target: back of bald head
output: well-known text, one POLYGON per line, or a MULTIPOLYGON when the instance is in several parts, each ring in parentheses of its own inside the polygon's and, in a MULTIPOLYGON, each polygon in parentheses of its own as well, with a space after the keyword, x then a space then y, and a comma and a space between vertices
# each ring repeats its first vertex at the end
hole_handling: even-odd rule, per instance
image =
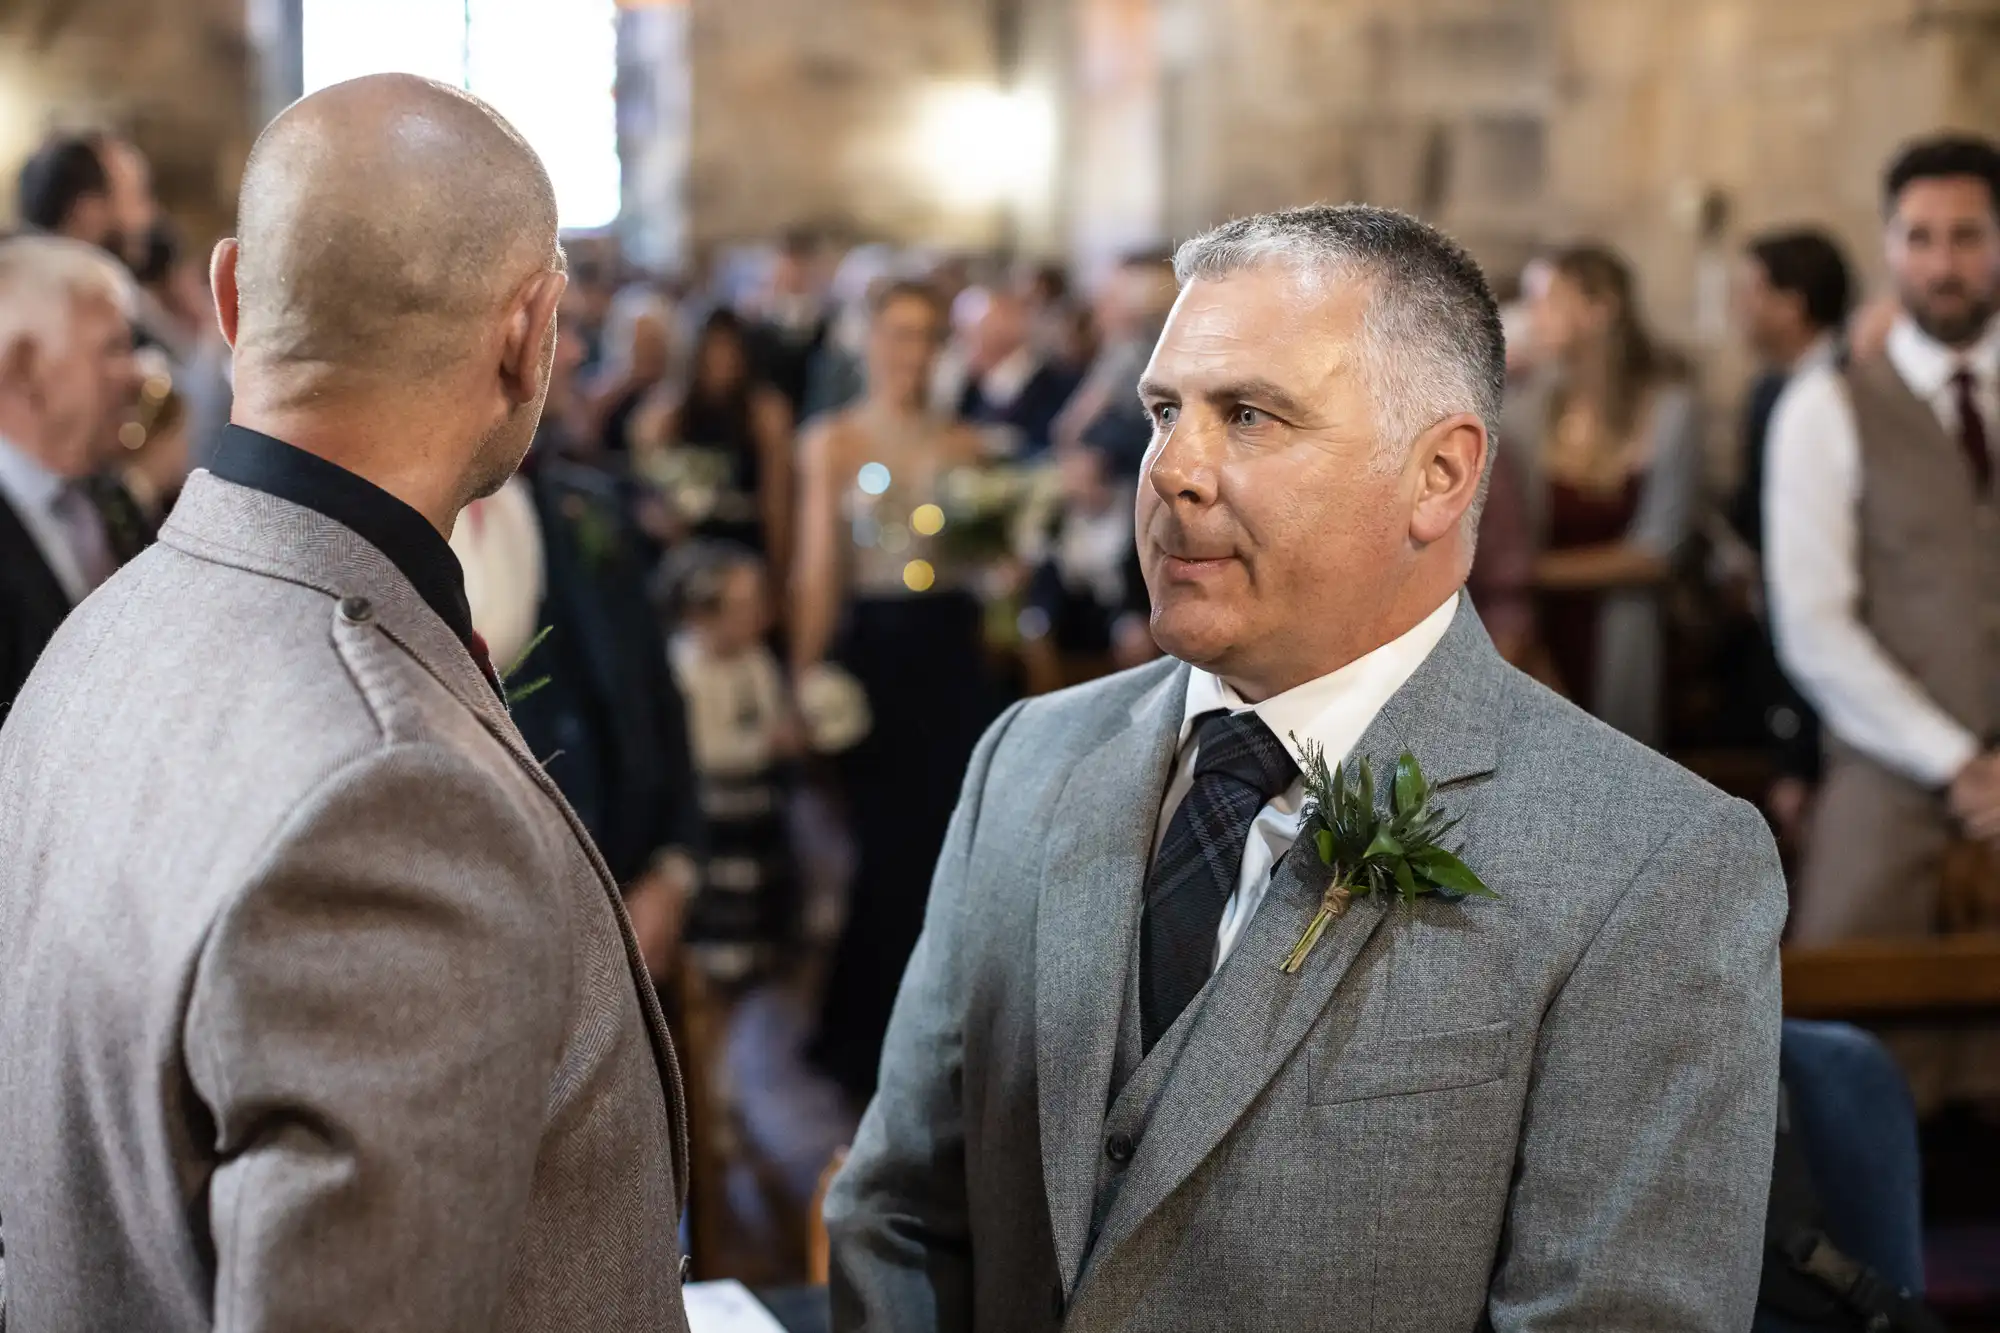
POLYGON ((289 107, 260 136, 246 167, 240 198, 237 273, 239 366, 305 372, 319 391, 325 378, 420 380, 438 378, 469 362, 521 284, 561 263, 555 195, 546 169, 527 142, 490 107, 458 89, 409 75, 377 75, 329 87, 289 107))

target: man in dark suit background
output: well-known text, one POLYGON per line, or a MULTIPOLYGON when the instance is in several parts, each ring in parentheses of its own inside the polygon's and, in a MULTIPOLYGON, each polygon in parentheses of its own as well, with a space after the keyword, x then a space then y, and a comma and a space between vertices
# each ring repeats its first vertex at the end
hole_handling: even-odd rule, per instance
POLYGON ((1029 311, 1017 295, 994 287, 974 294, 980 305, 970 322, 966 337, 966 380, 956 405, 960 416, 971 422, 1010 427, 1019 434, 1018 454, 1035 458, 1050 448, 1053 423, 1077 388, 1078 376, 1068 368, 1045 361, 1032 344, 1029 311))
POLYGON ((91 481, 118 454, 117 432, 137 389, 130 322, 133 298, 129 277, 109 254, 86 243, 49 235, 0 241, 0 714, 9 706, 44 648, 70 610, 117 568, 122 556, 91 481))
MULTIPOLYGON (((1832 363, 1841 355, 1840 332, 1851 304, 1852 280, 1838 243, 1816 227, 1760 234, 1746 246, 1738 282, 1738 316, 1745 338, 1762 367, 1746 395, 1742 426, 1744 456, 1742 476, 1730 506, 1730 524, 1761 562, 1764 547, 1763 514, 1765 459, 1772 413, 1785 387, 1800 372, 1832 363)), ((1761 706, 1763 727, 1778 773, 1765 802, 1788 843, 1801 835, 1804 812, 1820 770, 1820 730, 1817 715, 1778 667, 1767 623, 1756 646, 1752 686, 1761 706)))

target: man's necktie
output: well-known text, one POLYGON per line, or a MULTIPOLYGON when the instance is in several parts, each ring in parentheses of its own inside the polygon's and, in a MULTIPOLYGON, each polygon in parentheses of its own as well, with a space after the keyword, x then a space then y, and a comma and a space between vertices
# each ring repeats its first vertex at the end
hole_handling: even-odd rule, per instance
POLYGON ((1231 714, 1216 712, 1198 720, 1194 782, 1170 820, 1149 876, 1142 922, 1141 957, 1141 1017, 1144 1048, 1149 1052, 1208 981, 1224 909, 1234 892, 1248 836, 1259 810, 1297 779, 1297 764, 1268 726, 1254 713, 1231 714))
POLYGON ((1959 438, 1972 470, 1977 493, 1982 497, 1990 493, 1993 469, 1985 422, 1977 404, 1974 376, 1969 369, 1961 368, 1953 378, 1959 427, 1959 438))
POLYGON ((88 590, 94 590, 116 572, 117 560, 112 550, 103 516, 83 485, 76 483, 64 487, 49 508, 60 525, 88 590))

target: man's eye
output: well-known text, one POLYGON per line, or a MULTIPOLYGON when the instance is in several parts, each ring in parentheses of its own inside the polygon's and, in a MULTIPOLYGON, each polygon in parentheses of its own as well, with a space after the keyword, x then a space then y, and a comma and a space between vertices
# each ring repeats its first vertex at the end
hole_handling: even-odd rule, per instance
POLYGON ((1152 409, 1152 414, 1157 428, 1161 430, 1171 430, 1178 418, 1178 406, 1171 404, 1157 404, 1152 409))
POLYGON ((1249 406, 1239 405, 1232 411, 1231 420, 1233 425, 1244 428, 1253 428, 1262 424, 1268 419, 1261 411, 1249 406))

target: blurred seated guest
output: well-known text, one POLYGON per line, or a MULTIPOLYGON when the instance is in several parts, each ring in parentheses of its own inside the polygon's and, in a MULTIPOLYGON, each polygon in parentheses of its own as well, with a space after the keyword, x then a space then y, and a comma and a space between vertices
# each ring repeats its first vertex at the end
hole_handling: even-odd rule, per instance
POLYGON ((1510 397, 1501 437, 1515 443, 1526 505, 1540 553, 1535 562, 1538 629, 1562 688, 1571 698, 1626 734, 1655 747, 1662 743, 1664 641, 1663 590, 1689 532, 1700 479, 1700 427, 1697 401, 1678 359, 1656 344, 1641 316, 1631 271, 1622 258, 1600 246, 1582 245, 1558 252, 1535 314, 1535 337, 1548 363, 1545 374, 1510 397))
POLYGON ((630 453, 632 421, 649 396, 664 386, 675 368, 675 315, 670 301, 650 285, 635 282, 614 297, 606 317, 603 338, 603 361, 583 392, 582 412, 589 441, 601 455, 622 460, 630 453))
POLYGON ((680 520, 696 538, 731 542, 768 556, 776 565, 787 559, 791 543, 794 451, 791 410, 783 394, 753 377, 743 320, 727 308, 710 312, 696 337, 686 389, 676 399, 664 392, 634 420, 640 467, 667 492, 680 520))
POLYGON ((813 361, 828 336, 831 319, 819 269, 820 246, 816 237, 805 231, 791 231, 782 238, 761 291, 750 301, 748 342, 753 372, 760 381, 772 385, 782 396, 795 419, 805 407, 813 361))
POLYGON ((736 979, 770 965, 796 934, 796 884, 786 820, 789 764, 800 755, 801 741, 782 671, 766 640, 774 621, 765 561, 752 549, 719 542, 697 542, 677 553, 665 570, 670 575, 669 624, 678 626, 669 645, 674 677, 687 703, 690 743, 705 822, 706 850, 698 891, 689 909, 686 940, 700 949, 711 974, 736 979))
MULTIPOLYGON (((1147 251, 1127 256, 1107 278, 1097 298, 1097 321, 1102 343, 1083 379, 1052 425, 1051 440, 1058 448, 1081 443, 1087 432, 1109 412, 1123 419, 1111 427, 1129 445, 1137 428, 1150 438, 1151 426, 1137 404, 1137 385, 1179 292, 1173 274, 1171 254, 1147 251)), ((1139 460, 1134 454, 1128 468, 1136 476, 1139 460)), ((1117 470, 1128 470, 1122 461, 1117 470)))
POLYGON ((1728 512, 1731 525, 1756 560, 1750 602, 1758 614, 1758 634, 1745 688, 1753 697, 1779 773, 1764 801, 1786 846, 1794 846, 1803 836, 1807 801, 1820 773, 1820 732, 1816 713, 1777 665, 1762 598, 1763 516, 1767 443, 1773 411, 1786 384, 1800 374, 1835 364, 1841 354, 1840 333, 1849 313, 1852 285, 1847 264, 1834 239, 1817 228, 1768 233, 1749 242, 1740 265, 1736 290, 1737 318, 1760 369, 1746 396, 1742 426, 1742 473, 1728 512))
POLYGON ((1147 624, 1150 605, 1138 560, 1134 529, 1135 478, 1117 473, 1104 451, 1085 445, 1063 452, 1057 464, 1062 483, 1062 500, 1026 554, 1032 568, 1021 618, 1024 638, 1053 654, 1054 678, 1040 681, 1051 689, 1143 663, 1159 655, 1147 624))
POLYGON ((546 411, 517 486, 467 508, 451 535, 464 568, 475 627, 491 638, 492 659, 507 669, 512 719, 588 830, 620 886, 649 970, 661 978, 670 970, 685 900, 694 890, 701 845, 701 817, 688 747, 684 705, 672 678, 649 596, 648 570, 615 477, 574 457, 563 422, 570 414, 581 341, 564 330, 557 338, 546 411))
MULTIPOLYGON (((1862 351, 1799 371, 1772 413, 1764 504, 1767 577, 1779 659, 1824 720, 1826 766, 1791 921, 1801 942, 1928 935, 1937 925, 1946 859, 1959 838, 2000 847, 2000 491, 1995 484, 2000 411, 2000 148, 1981 138, 1947 135, 1910 145, 1890 165, 1884 184, 1885 252, 1900 306, 1878 355, 1862 351)), ((2000 1059, 1963 1062, 1962 1074, 1981 1074, 1982 1095, 2000 1098, 2000 1059)), ((1911 1068, 1921 1103, 1935 1071, 1911 1068)))
POLYGON ((1040 354, 1030 338, 1029 308, 1021 298, 997 287, 972 290, 976 310, 966 338, 966 380, 956 405, 959 416, 970 422, 1006 428, 1016 442, 1011 455, 1026 460, 1047 452, 1054 420, 1078 385, 1078 374, 1040 354))
POLYGON ((68 612, 119 568, 119 552, 92 479, 116 464, 121 451, 119 434, 139 388, 129 318, 135 301, 128 273, 99 247, 59 237, 30 236, 0 241, 0 718, 4 715, 68 612))
POLYGON ((979 567, 963 555, 944 519, 947 475, 978 463, 983 452, 977 432, 931 413, 926 403, 946 313, 927 285, 898 280, 877 295, 867 349, 866 397, 808 427, 801 451, 800 541, 794 557, 792 647, 794 679, 803 683, 829 660, 859 680, 874 720, 868 736, 843 756, 842 774, 858 851, 848 918, 833 959, 812 1056, 858 1098, 873 1090, 882 1041, 902 972, 921 928, 929 885, 967 761, 982 730, 997 712, 986 669, 981 606, 973 590, 979 567))

